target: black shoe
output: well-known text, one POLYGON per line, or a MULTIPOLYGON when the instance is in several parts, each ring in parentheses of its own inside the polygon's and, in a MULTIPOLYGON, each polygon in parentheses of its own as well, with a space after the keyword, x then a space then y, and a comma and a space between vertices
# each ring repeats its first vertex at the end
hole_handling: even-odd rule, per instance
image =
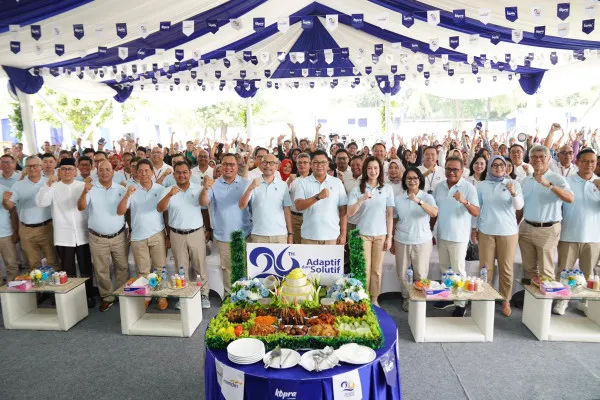
POLYGON ((88 297, 87 300, 88 309, 92 309, 95 308, 96 304, 96 302, 95 298, 91 297, 88 297))
POLYGON ((455 305, 453 302, 449 301, 438 301, 433 304, 433 308, 435 309, 442 310, 447 308, 454 307, 455 305))
POLYGON ((465 315, 466 310, 465 307, 456 306, 455 309, 452 314, 452 317, 464 317, 465 315))

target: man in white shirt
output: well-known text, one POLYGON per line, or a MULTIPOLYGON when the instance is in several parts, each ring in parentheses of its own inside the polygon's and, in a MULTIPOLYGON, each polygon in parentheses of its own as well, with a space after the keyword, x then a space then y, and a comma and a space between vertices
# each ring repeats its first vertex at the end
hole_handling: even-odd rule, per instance
POLYGON ((437 165, 438 158, 438 154, 437 150, 435 146, 427 146, 423 151, 423 165, 418 167, 418 168, 423 174, 425 178, 425 185, 424 189, 427 193, 432 194, 437 185, 445 179, 444 170, 443 168, 437 165))
POLYGON ((558 162, 553 158, 550 159, 549 165, 549 169, 553 172, 566 178, 570 176, 576 175, 578 171, 578 167, 572 163, 573 155, 574 154, 573 149, 571 146, 565 144, 559 148, 558 155, 558 162))
POLYGON ((348 179, 352 178, 352 172, 350 166, 349 167, 350 157, 348 151, 344 149, 339 149, 336 154, 335 159, 337 170, 337 176, 343 183, 348 179))
POLYGON ((512 144, 509 150, 510 158, 513 165, 514 172, 517 177, 517 180, 519 183, 528 176, 533 175, 533 168, 528 164, 523 162, 524 152, 524 148, 519 144, 512 144))
POLYGON ((213 169, 209 165, 209 153, 205 150, 199 150, 197 157, 198 166, 191 169, 192 179, 195 180, 199 185, 203 186, 203 181, 205 176, 213 177, 213 169))
POLYGON ((87 211, 78 211, 77 203, 85 186, 83 182, 75 180, 76 169, 74 159, 63 159, 60 165, 61 182, 57 182, 56 176, 50 176, 36 195, 35 200, 38 207, 51 207, 53 219, 54 243, 61 262, 61 268, 71 276, 76 276, 76 257, 81 277, 91 278, 86 281, 86 292, 88 299, 88 308, 94 308, 96 303, 93 296, 92 269, 91 255, 88 240, 87 211))
POLYGON ((354 188, 360 184, 362 173, 363 158, 360 156, 353 156, 350 163, 350 167, 351 175, 349 179, 345 179, 343 183, 348 196, 354 188))
POLYGON ((164 175, 165 176, 173 173, 173 168, 165 163, 164 164, 163 158, 164 160, 164 155, 162 149, 158 147, 153 147, 151 153, 151 160, 153 167, 153 174, 152 181, 155 182, 164 175))

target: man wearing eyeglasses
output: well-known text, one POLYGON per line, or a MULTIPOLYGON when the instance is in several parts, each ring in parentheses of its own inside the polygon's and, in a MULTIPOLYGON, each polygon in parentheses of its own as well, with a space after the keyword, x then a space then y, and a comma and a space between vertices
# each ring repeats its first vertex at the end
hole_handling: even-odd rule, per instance
MULTIPOLYGON (((574 158, 574 150, 570 145, 566 144, 559 148, 558 153, 558 162, 553 158, 550 159, 548 167, 551 171, 564 177, 576 175, 578 171, 578 167, 573 164, 574 158)), ((551 149, 554 142, 554 136, 555 132, 561 129, 560 125, 555 123, 552 126, 544 142, 544 146, 551 149)))
MULTIPOLYGON (((595 152, 588 147, 577 154, 578 173, 565 179, 573 191, 575 199, 573 203, 564 203, 562 207, 563 217, 560 239, 558 246, 558 268, 556 272, 556 281, 560 280, 561 267, 569 270, 573 269, 576 261, 579 260, 579 268, 584 274, 586 278, 593 274, 593 270, 600 256, 600 237, 597 233, 598 226, 600 226, 600 179, 593 174, 597 161, 595 152)), ((559 300, 554 308, 556 314, 563 315, 568 305, 568 300, 559 300)), ((580 300, 576 306, 580 310, 587 313, 587 300, 580 300)))
MULTIPOLYGON (((465 259, 469 241, 471 236, 471 227, 472 217, 479 217, 479 202, 477 192, 474 186, 461 177, 464 171, 464 164, 462 158, 456 157, 448 157, 445 164, 445 173, 446 179, 434 187, 433 196, 438 207, 437 227, 437 242, 441 272, 445 273, 450 265, 454 272, 459 272, 462 276, 466 276, 465 259)), ((455 309, 452 315, 456 317, 463 317, 465 313, 465 301, 454 303, 455 309)), ((433 308, 444 309, 453 305, 449 302, 436 302, 433 308)))
MULTIPOLYGON (((288 180, 290 199, 294 199, 296 190, 300 181, 306 178, 310 175, 310 155, 306 153, 301 153, 296 157, 297 175, 291 174, 288 180)), ((297 210, 293 201, 292 202, 290 208, 294 244, 301 244, 301 228, 303 221, 303 213, 297 210)))
POLYGON ((262 157, 261 164, 263 172, 262 176, 254 179, 250 183, 239 201, 239 209, 247 208, 250 202, 253 226, 250 238, 251 243, 268 243, 293 244, 293 234, 290 209, 291 201, 288 190, 287 183, 280 180, 275 179, 275 173, 278 163, 275 155, 270 154, 262 157))
POLYGON ((198 153, 196 158, 198 165, 191 170, 192 177, 196 181, 201 185, 203 185, 204 176, 208 176, 212 178, 213 174, 213 169, 209 165, 209 157, 210 159, 209 153, 205 150, 200 150, 198 153))
POLYGON ((0 157, 0 172, 1 170, 0 179, 0 185, 10 188, 19 180, 20 174, 16 170, 16 162, 13 156, 9 154, 5 154, 0 157))
POLYGON ((151 160, 153 167, 153 174, 152 181, 155 182, 160 179, 164 179, 168 175, 173 173, 173 168, 169 165, 163 162, 164 154, 161 148, 157 147, 153 147, 151 153, 151 160))
POLYGON ((226 153, 222 158, 222 176, 216 180, 206 176, 203 182, 203 188, 200 195, 200 205, 205 207, 210 206, 210 210, 214 224, 213 235, 218 247, 220 256, 220 265, 222 270, 224 290, 226 295, 230 294, 231 280, 231 256, 230 251, 231 233, 236 230, 242 230, 246 237, 252 229, 251 217, 248 208, 239 209, 239 201, 250 181, 238 176, 238 164, 234 154, 226 153))
POLYGON ((96 303, 93 295, 92 268, 91 255, 88 240, 87 211, 78 211, 77 203, 86 184, 75 180, 76 169, 74 159, 70 158, 61 161, 60 166, 61 181, 57 182, 57 176, 50 176, 34 198, 38 207, 50 207, 53 219, 54 243, 61 262, 61 268, 71 276, 77 276, 75 258, 79 268, 80 276, 90 278, 85 282, 88 301, 88 308, 94 308, 96 303))
POLYGON ((43 207, 38 207, 35 201, 36 195, 48 180, 42 176, 42 162, 38 156, 29 156, 26 161, 26 174, 24 178, 13 185, 10 192, 3 192, 3 205, 5 209, 10 210, 16 206, 19 219, 19 234, 22 248, 31 269, 37 268, 41 265, 42 253, 48 264, 60 271, 60 266, 54 245, 54 237, 51 210, 49 206, 43 207))
POLYGON ((344 245, 346 241, 347 217, 347 210, 348 198, 344 186, 340 180, 331 176, 327 172, 329 168, 329 162, 326 153, 320 149, 312 153, 311 163, 313 174, 299 183, 294 199, 296 208, 300 211, 304 211, 301 232, 302 244, 344 245))

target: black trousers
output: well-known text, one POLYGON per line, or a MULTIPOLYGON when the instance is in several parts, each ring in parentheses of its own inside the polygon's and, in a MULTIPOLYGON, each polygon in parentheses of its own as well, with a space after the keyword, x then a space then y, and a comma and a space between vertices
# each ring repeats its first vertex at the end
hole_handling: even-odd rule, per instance
POLYGON ((66 272, 68 276, 75 277, 77 274, 76 264, 79 266, 80 276, 90 278, 85 282, 86 290, 86 296, 91 297, 97 295, 97 290, 93 286, 93 268, 89 244, 72 247, 64 246, 55 246, 60 260, 62 270, 66 272))

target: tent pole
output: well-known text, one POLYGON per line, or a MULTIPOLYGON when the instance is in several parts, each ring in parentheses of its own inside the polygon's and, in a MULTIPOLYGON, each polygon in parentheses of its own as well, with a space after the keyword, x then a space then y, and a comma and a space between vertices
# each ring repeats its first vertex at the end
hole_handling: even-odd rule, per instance
POLYGON ((390 128, 391 110, 391 94, 389 93, 385 93, 385 136, 388 137, 389 135, 390 128))
POLYGON ((33 154, 37 153, 36 148, 36 141, 34 131, 34 123, 32 103, 29 95, 16 88, 17 98, 18 96, 21 111, 21 115, 23 126, 23 135, 22 139, 23 145, 24 154, 33 154))
POLYGON ((247 134, 247 138, 250 139, 252 138, 253 125, 252 114, 252 99, 253 98, 250 97, 246 98, 246 118, 247 134))

